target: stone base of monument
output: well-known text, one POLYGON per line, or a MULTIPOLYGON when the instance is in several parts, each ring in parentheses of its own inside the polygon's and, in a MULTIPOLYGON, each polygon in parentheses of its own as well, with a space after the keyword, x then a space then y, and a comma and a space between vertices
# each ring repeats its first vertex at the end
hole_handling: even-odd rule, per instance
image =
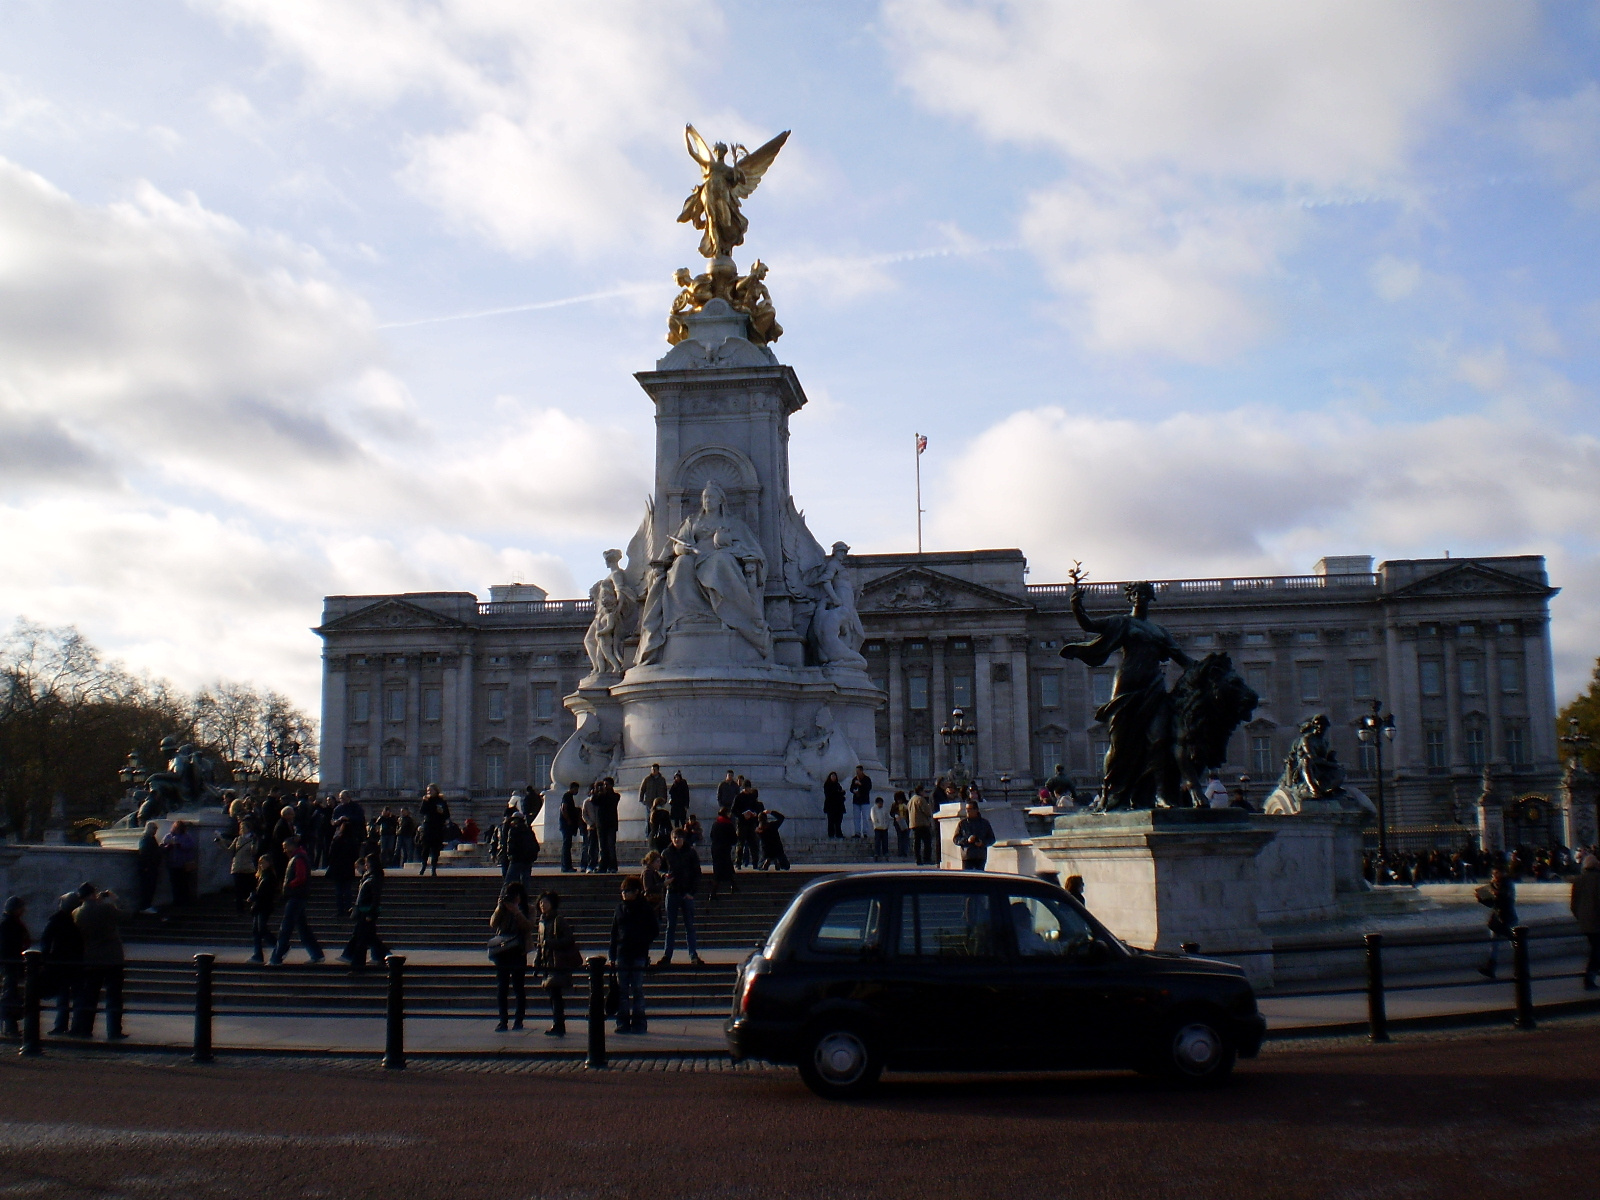
POLYGON ((1270 986, 1273 974, 1270 939, 1262 933, 1257 909, 1260 890, 1258 857, 1275 836, 1273 830, 1255 827, 1250 814, 1241 810, 1177 808, 1059 816, 1052 835, 1033 839, 1033 849, 1065 878, 1073 874, 1083 877, 1087 907, 1121 939, 1141 948, 1178 952, 1186 941, 1225 951, 1269 951, 1239 960, 1256 987, 1270 986))
MULTIPOLYGON (((183 820, 192 824, 196 836, 199 866, 197 893, 201 895, 231 887, 231 853, 224 847, 216 844, 217 835, 227 836, 232 823, 220 807, 208 807, 192 811, 175 813, 156 822, 158 839, 167 837, 174 820, 183 820)), ((144 828, 142 823, 134 823, 128 827, 114 827, 97 832, 95 836, 99 846, 119 850, 136 850, 144 828)), ((159 895, 168 894, 164 877, 159 895)), ((132 901, 135 897, 130 893, 125 899, 132 901)))

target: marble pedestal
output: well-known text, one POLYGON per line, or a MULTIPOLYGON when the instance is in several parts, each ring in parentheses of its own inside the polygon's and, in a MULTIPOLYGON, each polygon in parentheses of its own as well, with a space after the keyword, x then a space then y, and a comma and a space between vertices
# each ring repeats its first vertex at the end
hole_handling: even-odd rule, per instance
MULTIPOLYGON (((1059 816, 1052 835, 1034 839, 1034 849, 1058 869, 1061 876, 1082 875, 1087 906, 1120 938, 1138 947, 1176 952, 1184 942, 1198 942, 1203 950, 1270 950, 1271 942, 1261 931, 1257 905, 1259 884, 1257 858, 1276 835, 1271 828, 1258 828, 1244 811, 1184 808, 1059 816)), ((1262 987, 1271 983, 1273 965, 1270 953, 1241 960, 1252 982, 1262 987)))
POLYGON ((1262 925, 1301 923, 1335 918, 1341 911, 1341 898, 1367 890, 1361 868, 1363 829, 1372 819, 1369 814, 1330 803, 1308 800, 1295 815, 1250 815, 1251 827, 1274 834, 1257 858, 1257 917, 1262 925))

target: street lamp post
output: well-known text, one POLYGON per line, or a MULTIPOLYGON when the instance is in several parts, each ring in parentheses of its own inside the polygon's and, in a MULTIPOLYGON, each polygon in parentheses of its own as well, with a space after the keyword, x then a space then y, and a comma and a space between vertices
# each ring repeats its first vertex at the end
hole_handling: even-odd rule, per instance
POLYGON ((952 710, 950 721, 938 731, 946 746, 953 750, 954 763, 950 771, 951 780, 959 787, 967 785, 971 780, 964 756, 965 748, 975 742, 977 735, 976 727, 968 723, 963 708, 957 707, 952 710))
POLYGON ((1372 745, 1375 752, 1375 764, 1377 788, 1378 846, 1380 864, 1387 861, 1387 825, 1383 770, 1383 745, 1385 741, 1392 741, 1395 733, 1396 724, 1392 713, 1382 713, 1382 701, 1375 698, 1370 701, 1370 711, 1359 718, 1357 731, 1359 740, 1364 744, 1372 745))
POLYGON ((1009 804, 1009 785, 1011 778, 1009 774, 1004 772, 998 777, 1002 788, 1002 803, 1009 804))

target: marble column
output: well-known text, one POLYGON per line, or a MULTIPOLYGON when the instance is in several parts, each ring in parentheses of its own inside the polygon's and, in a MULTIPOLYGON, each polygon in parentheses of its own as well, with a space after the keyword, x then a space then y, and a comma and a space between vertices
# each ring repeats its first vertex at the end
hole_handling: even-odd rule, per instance
POLYGON ((1457 769, 1466 770, 1466 762, 1457 658, 1454 639, 1446 638, 1442 640, 1443 667, 1442 678, 1447 718, 1447 735, 1449 742, 1449 762, 1453 774, 1457 769))
POLYGON ((1548 617, 1540 623, 1530 618, 1523 623, 1525 632, 1538 623, 1538 629, 1523 638, 1523 689, 1527 699, 1531 759, 1535 764, 1548 765, 1560 763, 1560 755, 1555 741, 1557 720, 1553 692, 1553 666, 1548 617))
POLYGON ((1011 694, 1012 704, 1012 765, 1009 772, 1018 780, 1032 780, 1030 686, 1028 664, 1029 639, 1025 636, 1012 636, 1010 640, 1011 694))
POLYGON ((994 787, 1001 772, 995 768, 994 739, 996 716, 993 700, 991 654, 992 639, 988 634, 974 637, 973 696, 976 710, 975 719, 977 726, 976 758, 973 767, 974 775, 982 775, 990 789, 994 787))
POLYGON ((905 688, 903 668, 902 641, 898 638, 888 640, 889 666, 888 690, 890 745, 889 775, 891 779, 905 779, 909 777, 905 740, 905 688))
POLYGON ((404 778, 408 787, 414 790, 419 788, 425 781, 420 781, 420 744, 422 724, 421 691, 420 683, 421 669, 421 655, 406 654, 406 704, 404 778))
POLYGON ((947 700, 947 680, 945 654, 945 639, 941 637, 929 637, 927 641, 930 669, 929 695, 934 771, 935 776, 948 772, 951 759, 949 750, 944 744, 938 733, 939 729, 948 723, 950 710, 947 700))
POLYGON ((473 784, 474 741, 473 732, 474 710, 474 651, 470 646, 461 651, 456 676, 454 726, 455 739, 454 774, 463 793, 469 793, 473 784))
POLYGON ((345 742, 348 707, 346 659, 342 654, 324 656, 322 699, 322 720, 319 757, 320 790, 337 792, 344 784, 346 777, 345 742))

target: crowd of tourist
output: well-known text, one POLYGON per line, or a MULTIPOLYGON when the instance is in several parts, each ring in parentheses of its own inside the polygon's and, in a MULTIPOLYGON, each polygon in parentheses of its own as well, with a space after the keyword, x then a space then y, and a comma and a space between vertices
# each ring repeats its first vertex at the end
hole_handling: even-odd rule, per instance
POLYGON ((1374 852, 1363 855, 1363 875, 1369 883, 1409 885, 1429 883, 1471 883, 1487 880, 1494 869, 1503 868, 1513 880, 1552 881, 1578 874, 1584 851, 1561 847, 1517 847, 1509 851, 1483 851, 1468 845, 1456 850, 1436 849, 1413 852, 1392 852, 1384 859, 1374 852))

